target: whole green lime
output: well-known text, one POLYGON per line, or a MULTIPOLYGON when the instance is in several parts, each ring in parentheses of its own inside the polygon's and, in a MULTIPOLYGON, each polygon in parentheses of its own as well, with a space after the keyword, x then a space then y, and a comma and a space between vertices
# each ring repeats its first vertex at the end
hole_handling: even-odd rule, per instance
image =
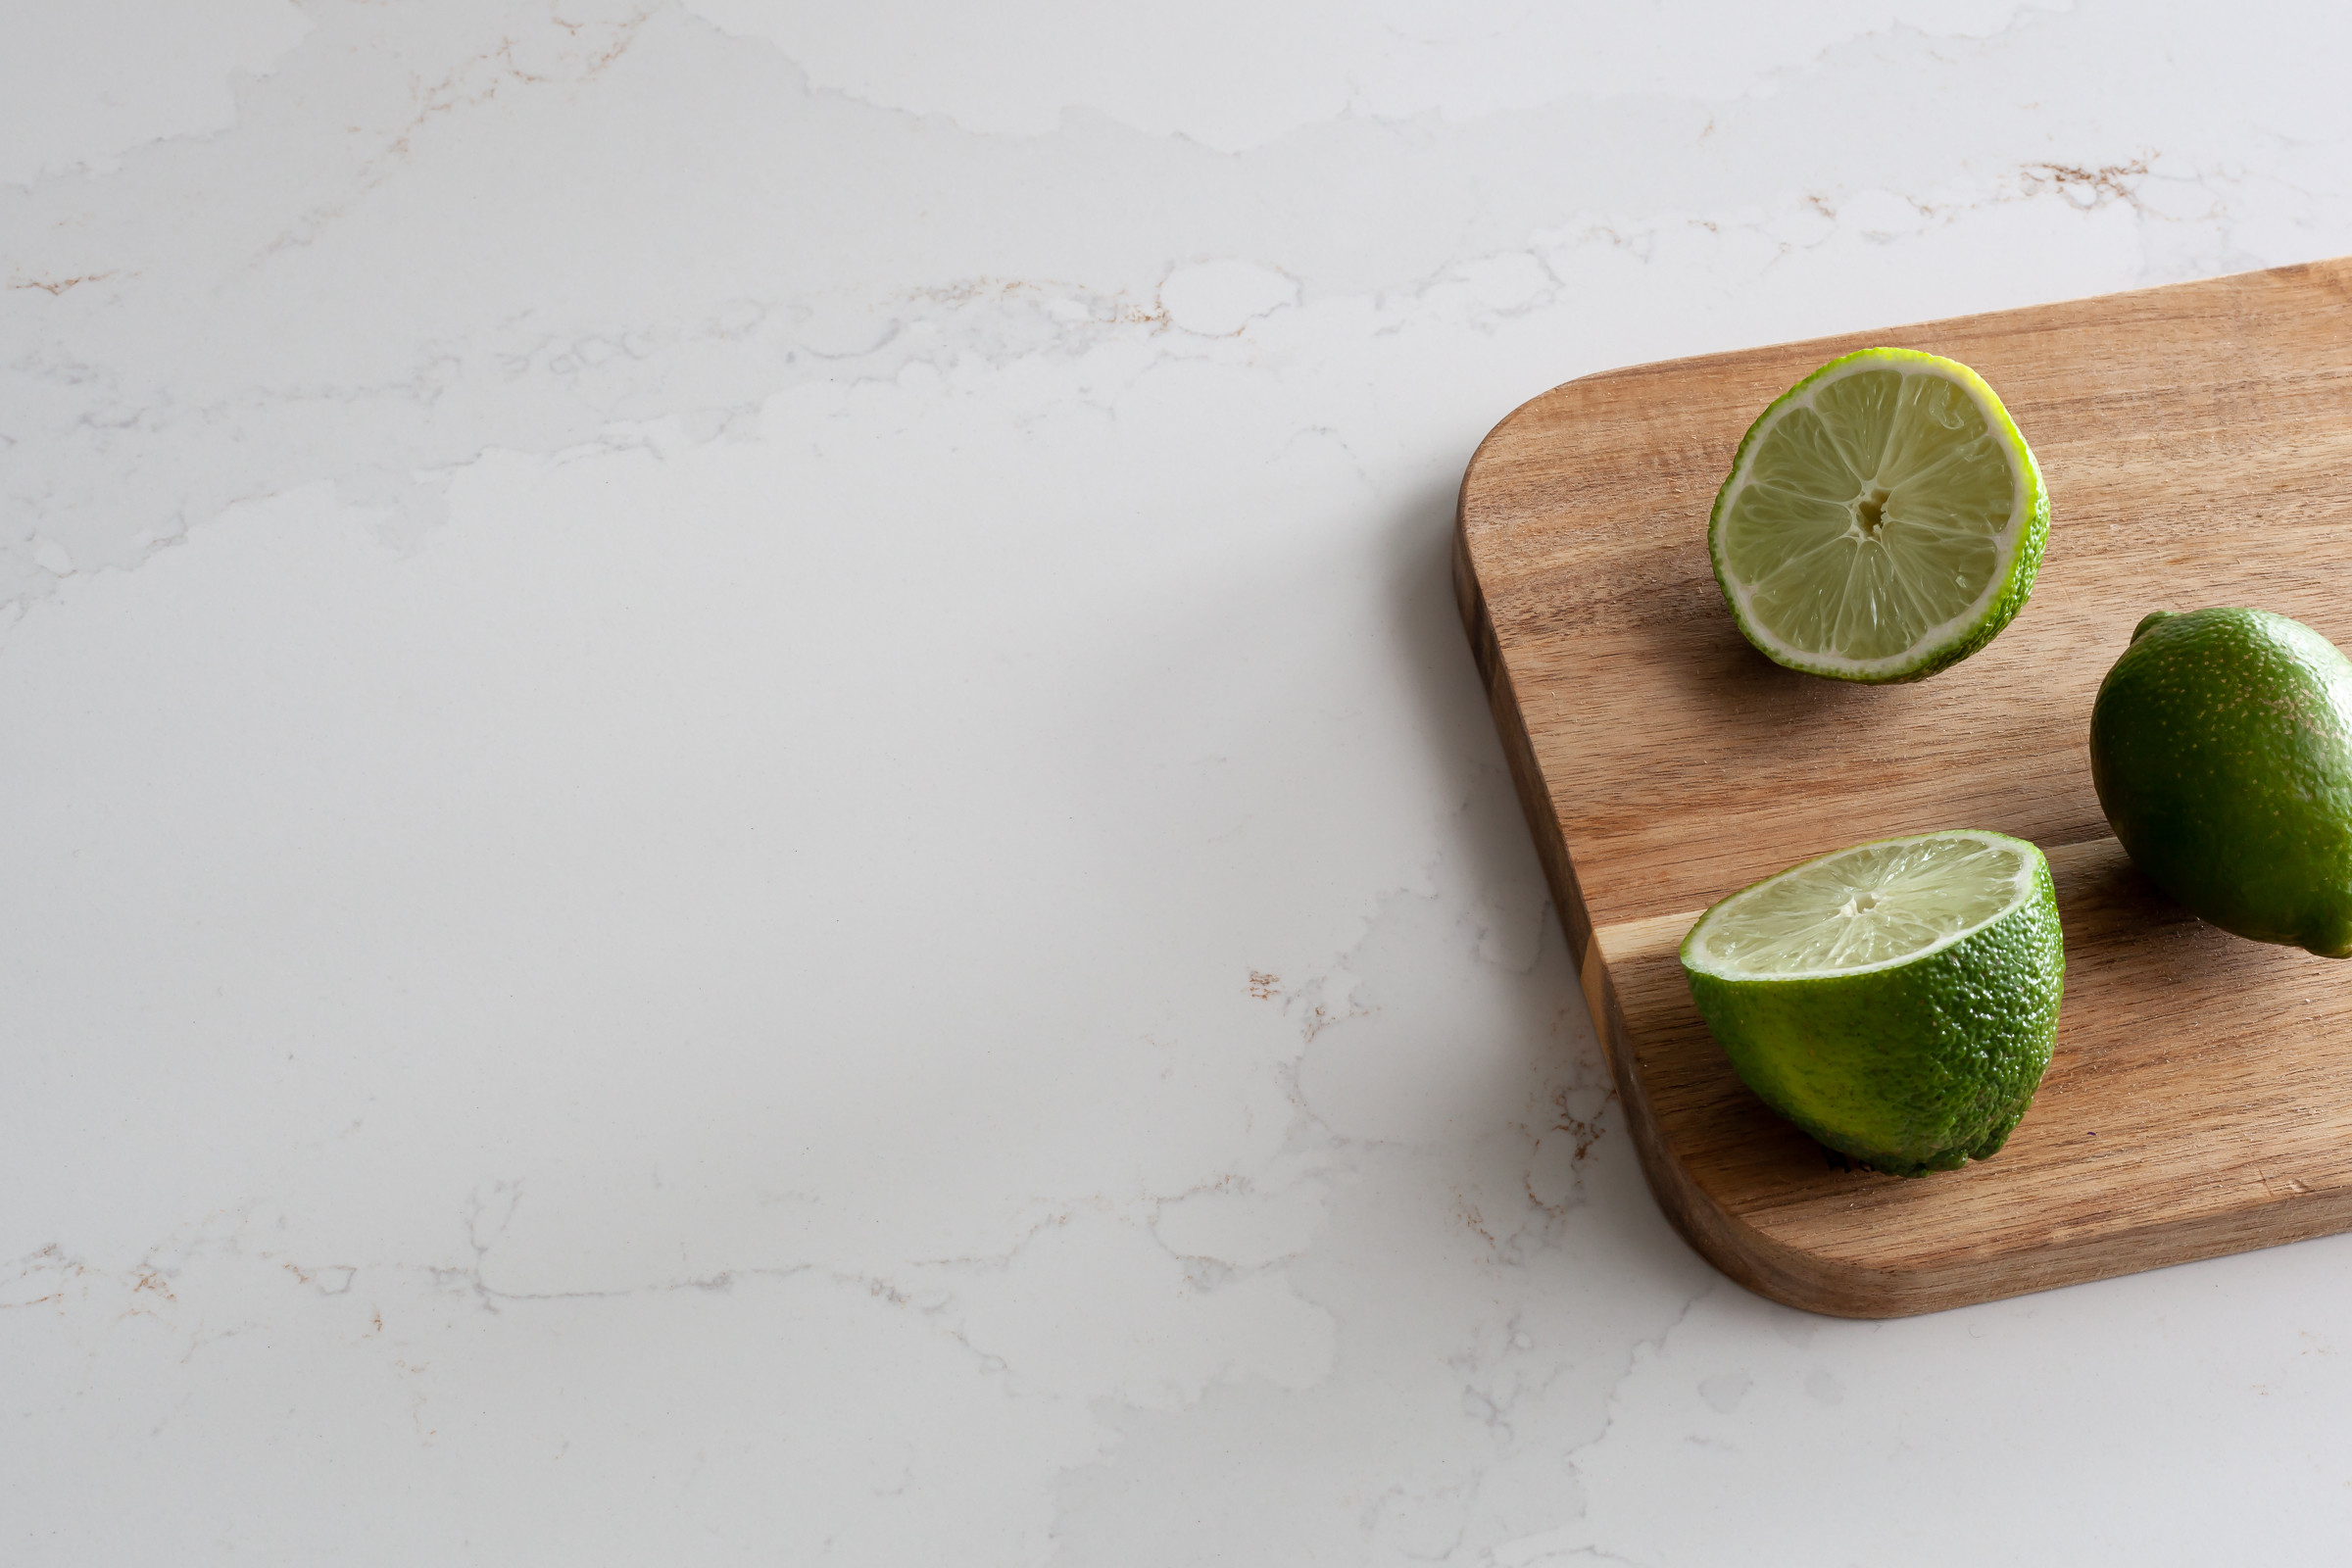
POLYGON ((2237 935, 2339 957, 2352 955, 2352 664, 2325 636, 2294 619, 2259 609, 2220 608, 2146 616, 2100 687, 2092 714, 2090 756, 2095 788, 2110 824, 2132 858, 2160 888, 2197 915, 2237 935))
POLYGON ((1717 904, 1695 923, 1680 950, 1693 1002, 1740 1076, 1762 1100, 1819 1141, 1886 1172, 1913 1177, 1988 1157, 2002 1146, 2026 1110, 2051 1058, 2063 985, 2063 943, 2052 879, 2036 846, 1996 832, 1956 830, 1855 846, 1783 871, 1717 904))

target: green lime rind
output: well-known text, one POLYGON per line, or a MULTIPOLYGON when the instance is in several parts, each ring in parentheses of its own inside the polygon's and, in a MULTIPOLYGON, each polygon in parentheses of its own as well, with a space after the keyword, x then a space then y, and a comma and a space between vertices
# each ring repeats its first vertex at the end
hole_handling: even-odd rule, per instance
POLYGON ((1768 659, 1791 670, 1836 679, 1880 685, 1929 678, 1982 649, 2014 619, 2029 599, 2046 546, 2050 517, 2049 496, 2034 454, 1995 392, 1976 371, 1954 360, 1911 350, 1872 347, 1834 360, 1793 385, 1763 412, 1745 433, 1710 513, 1709 555, 1719 589, 1743 636, 1768 659), (1725 529, 1727 513, 1747 479, 1750 462, 1761 441, 1790 408, 1808 401, 1826 382, 1872 364, 1930 368, 1964 387, 1985 414, 1990 427, 2003 442, 2022 490, 2018 538, 2007 560, 1970 609, 1920 643, 1886 659, 1860 661, 1812 654, 1778 639, 1746 608, 1727 560, 1725 529))
POLYGON ((1716 972, 1695 956, 1701 931, 1718 912, 1754 890, 1748 888, 1710 907, 1684 941, 1681 956, 1693 1003, 1743 1082, 1769 1105, 1820 1143, 1883 1172, 1911 1178, 1987 1158, 2003 1146, 2026 1112, 2051 1059, 2063 989, 2064 952, 2055 893, 2045 857, 2028 842, 1984 832, 1973 836, 2011 844, 2032 857, 2031 892, 1983 925, 1915 956, 1856 970, 1788 977, 1735 976, 1716 972))
POLYGON ((2144 617, 2094 698, 2089 748, 2093 785, 2116 837, 2149 880, 2190 911, 2232 934, 2335 957, 2352 956, 2352 663, 2319 631, 2283 615, 2253 609, 2219 608, 2144 617))

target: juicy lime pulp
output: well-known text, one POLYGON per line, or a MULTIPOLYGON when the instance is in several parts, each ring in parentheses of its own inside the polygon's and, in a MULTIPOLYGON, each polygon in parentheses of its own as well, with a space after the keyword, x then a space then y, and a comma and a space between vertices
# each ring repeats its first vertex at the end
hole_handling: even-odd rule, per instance
POLYGON ((2031 845, 1996 834, 1949 832, 1860 845, 1801 864, 1747 888, 1715 906, 1691 930, 1684 948, 1684 961, 1726 979, 1758 980, 1848 973, 1903 963, 1949 945, 2033 897, 2041 857, 2031 845))
POLYGON ((1991 388, 1966 365, 1915 351, 1877 347, 1834 360, 1776 400, 1748 430, 1714 505, 1708 540, 1716 578, 1744 636, 1775 662, 1810 673, 1870 683, 1923 678, 1977 651, 2012 619, 2029 595, 2047 533, 2048 498, 2031 451, 1991 388))

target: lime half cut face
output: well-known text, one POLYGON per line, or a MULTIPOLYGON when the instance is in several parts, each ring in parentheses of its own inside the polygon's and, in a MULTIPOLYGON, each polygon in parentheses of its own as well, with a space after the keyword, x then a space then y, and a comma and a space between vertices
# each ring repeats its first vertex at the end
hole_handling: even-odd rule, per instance
POLYGON ((1820 1142, 1885 1172, 1914 1176, 1991 1156, 2019 1124, 2051 1059, 2063 988, 2063 933, 2047 860, 2034 844, 1987 830, 1958 830, 1858 845, 1800 864, 1730 896, 1699 917, 1680 953, 1694 1004, 1740 1078, 1768 1104, 1820 1142))
POLYGON ((1803 864, 1767 879, 1719 904, 1693 928, 1684 953, 1685 961, 1730 980, 1788 979, 1861 971, 1910 961, 1951 944, 2035 897, 2042 858, 2032 845, 2002 836, 1962 831, 1864 844, 1803 864))
POLYGON ((1711 514, 1710 549, 1717 581, 1744 636, 1772 661, 1804 672, 1868 683, 1911 680, 1935 673, 1983 647, 2018 612, 2029 594, 2047 535, 2048 499, 2033 455, 1992 389, 1968 367, 1930 354, 1885 348, 1860 351, 1827 365, 1775 401, 1747 431, 1711 514))

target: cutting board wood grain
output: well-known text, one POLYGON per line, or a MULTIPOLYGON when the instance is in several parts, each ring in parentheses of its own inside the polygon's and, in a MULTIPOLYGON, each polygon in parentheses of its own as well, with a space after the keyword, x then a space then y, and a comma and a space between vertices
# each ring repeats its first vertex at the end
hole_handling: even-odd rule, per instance
POLYGON ((2148 610, 2248 604, 2286 612, 2352 648, 2352 258, 2092 299, 1610 371, 1559 386, 1514 412, 1480 445, 1461 485, 1454 565, 1459 605, 1639 1154, 1661 1206, 1700 1252, 1741 1284, 1796 1307, 1859 1318, 1921 1312, 2352 1229, 2352 964, 2245 942, 2195 921, 2145 884, 2109 835, 2090 783, 2085 737, 2095 687, 2148 610), (1692 1007, 1674 954, 1696 913, 1722 895, 1806 858, 1868 839, 1964 825, 2030 837, 2050 853, 2066 930, 2068 978, 2053 1066, 2021 1129, 1994 1160, 1913 1181, 1849 1168, 1766 1109, 1737 1079, 1692 1007), (1722 606, 1705 551, 1707 513, 1742 431, 1776 394, 1832 357, 1874 344, 1930 350, 1973 365, 1998 390, 2040 461, 2053 504, 2048 549, 2030 605, 1988 649, 1926 683, 1873 689, 1788 673, 1752 652, 1722 606))

